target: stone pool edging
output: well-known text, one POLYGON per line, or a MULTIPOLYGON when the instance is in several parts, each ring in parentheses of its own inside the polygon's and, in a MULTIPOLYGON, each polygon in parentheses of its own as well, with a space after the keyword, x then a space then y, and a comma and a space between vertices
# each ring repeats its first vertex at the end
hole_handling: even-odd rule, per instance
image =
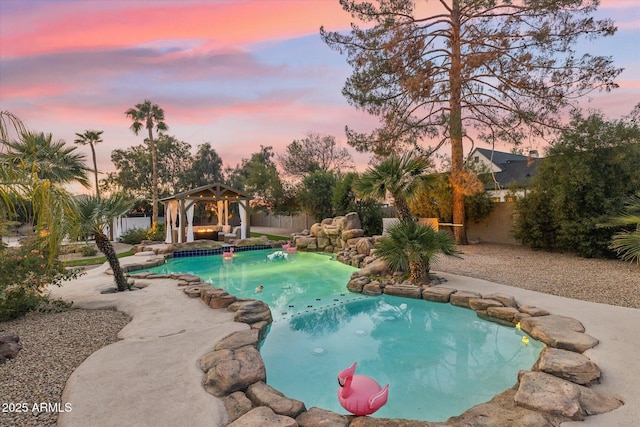
MULTIPOLYGON (((350 291, 371 295, 385 294, 450 304, 475 311, 480 318, 513 327, 519 323, 523 331, 547 345, 530 371, 520 371, 515 385, 488 402, 477 405, 445 422, 432 422, 350 416, 314 407, 307 410, 303 402, 290 398, 266 384, 266 369, 258 349, 272 320, 270 307, 259 300, 238 298, 203 281, 198 276, 185 274, 127 274, 132 279, 170 278, 178 281, 178 285, 188 297, 201 299, 209 308, 224 308, 234 312, 234 321, 247 323, 251 329, 233 333, 217 343, 213 351, 206 354, 198 362, 205 376, 203 386, 209 393, 221 399, 229 417, 229 427, 251 426, 267 423, 274 426, 298 426, 307 427, 323 425, 352 427, 387 426, 413 426, 428 427, 458 425, 477 425, 510 426, 518 419, 521 426, 557 426, 567 420, 582 420, 586 416, 610 412, 624 403, 614 397, 593 390, 587 386, 599 382, 601 372, 597 365, 581 353, 598 344, 598 340, 588 335, 580 322, 572 318, 552 314, 541 308, 519 304, 512 296, 501 294, 482 295, 475 292, 461 291, 445 286, 418 286, 406 284, 386 284, 355 273, 347 286, 350 291)), ((165 263, 165 255, 146 262, 127 266, 129 272, 165 263)))

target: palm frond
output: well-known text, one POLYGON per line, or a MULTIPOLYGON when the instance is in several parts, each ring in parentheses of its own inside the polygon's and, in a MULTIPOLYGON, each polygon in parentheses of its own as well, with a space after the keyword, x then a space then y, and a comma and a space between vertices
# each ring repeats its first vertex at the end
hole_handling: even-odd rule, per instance
POLYGON ((634 231, 624 231, 617 233, 613 236, 612 242, 609 248, 615 251, 622 260, 627 261, 640 263, 640 226, 634 231))

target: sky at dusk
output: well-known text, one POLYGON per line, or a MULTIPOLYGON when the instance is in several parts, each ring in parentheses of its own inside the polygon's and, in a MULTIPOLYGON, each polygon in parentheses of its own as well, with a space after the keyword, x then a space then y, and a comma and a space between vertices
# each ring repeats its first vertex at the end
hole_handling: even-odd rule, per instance
MULTIPOLYGON (((131 123, 123 112, 148 98, 164 109, 170 134, 196 148, 200 144, 209 142, 227 165, 234 166, 264 145, 273 146, 276 153, 283 153, 287 145, 311 132, 335 136, 338 142, 346 147, 345 125, 360 131, 370 131, 378 121, 349 105, 340 92, 351 71, 345 58, 325 45, 319 37, 319 27, 347 31, 352 18, 340 6, 337 0, 170 1, 100 0, 75 1, 63 0, 0 0, 0 110, 8 110, 21 118, 30 130, 49 132, 71 144, 76 134, 88 129, 103 130, 103 143, 96 146, 99 171, 106 172, 114 170, 109 158, 112 149, 142 144, 143 136, 136 136, 128 129, 131 123)), ((612 37, 580 45, 580 50, 593 54, 613 56, 616 66, 626 68, 617 80, 621 88, 609 94, 594 93, 592 102, 583 101, 584 108, 600 108, 610 119, 627 115, 640 100, 640 2, 636 0, 602 0, 596 17, 614 19, 619 31, 612 37)), ((360 168, 367 163, 368 156, 352 151, 360 168)), ((79 147, 81 151, 90 159, 90 147, 79 147)), ((434 0, 421 7, 435 7, 434 0)))

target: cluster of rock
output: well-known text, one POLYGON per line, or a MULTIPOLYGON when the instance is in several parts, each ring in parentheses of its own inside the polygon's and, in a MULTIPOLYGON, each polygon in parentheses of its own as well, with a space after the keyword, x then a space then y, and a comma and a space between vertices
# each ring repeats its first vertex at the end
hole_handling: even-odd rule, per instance
POLYGON ((8 359, 12 359, 16 357, 21 349, 21 345, 19 341, 19 336, 14 333, 10 333, 0 336, 0 364, 5 362, 8 359))
POLYGON ((358 213, 352 212, 342 216, 338 216, 334 218, 326 218, 322 222, 313 224, 311 228, 300 233, 292 234, 292 240, 299 249, 310 251, 320 251, 328 253, 335 253, 337 261, 359 268, 365 267, 375 260, 375 245, 381 236, 366 237, 358 213))
POLYGON ((266 384, 266 370, 258 348, 272 319, 269 307, 261 301, 250 299, 240 299, 206 283, 194 275, 155 274, 143 273, 130 276, 136 278, 173 278, 189 297, 200 298, 208 307, 233 311, 235 320, 249 324, 251 329, 234 333, 219 342, 211 352, 201 358, 200 366, 205 375, 204 386, 207 391, 222 400, 229 416, 229 426, 242 427, 261 425, 284 426, 320 426, 324 425, 352 427, 395 426, 431 427, 457 425, 489 425, 498 427, 517 425, 546 426, 558 426, 566 420, 582 420, 585 416, 606 413, 624 404, 616 398, 594 390, 588 387, 600 380, 600 368, 582 353, 598 344, 597 339, 585 333, 583 325, 577 319, 551 314, 542 308, 519 304, 512 296, 500 294, 482 295, 476 292, 462 291, 443 286, 417 286, 407 282, 397 283, 392 280, 373 280, 386 272, 386 263, 376 260, 354 274, 348 285, 351 291, 372 295, 387 294, 449 304, 473 310, 483 319, 511 326, 519 325, 524 332, 547 345, 531 371, 520 371, 515 387, 496 396, 489 402, 475 406, 458 416, 441 423, 392 419, 346 416, 316 407, 307 410, 303 402, 289 398, 266 384))

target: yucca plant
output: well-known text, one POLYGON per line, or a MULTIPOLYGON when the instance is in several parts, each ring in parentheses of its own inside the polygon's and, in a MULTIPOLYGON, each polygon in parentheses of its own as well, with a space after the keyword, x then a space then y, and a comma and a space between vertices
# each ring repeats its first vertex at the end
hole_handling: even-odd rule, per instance
POLYGON ((441 253, 450 256, 458 256, 453 235, 444 231, 435 231, 431 226, 419 224, 412 220, 402 220, 388 228, 388 235, 381 238, 377 245, 377 250, 376 254, 387 262, 393 271, 409 272, 411 281, 418 285, 429 281, 430 266, 441 253))

